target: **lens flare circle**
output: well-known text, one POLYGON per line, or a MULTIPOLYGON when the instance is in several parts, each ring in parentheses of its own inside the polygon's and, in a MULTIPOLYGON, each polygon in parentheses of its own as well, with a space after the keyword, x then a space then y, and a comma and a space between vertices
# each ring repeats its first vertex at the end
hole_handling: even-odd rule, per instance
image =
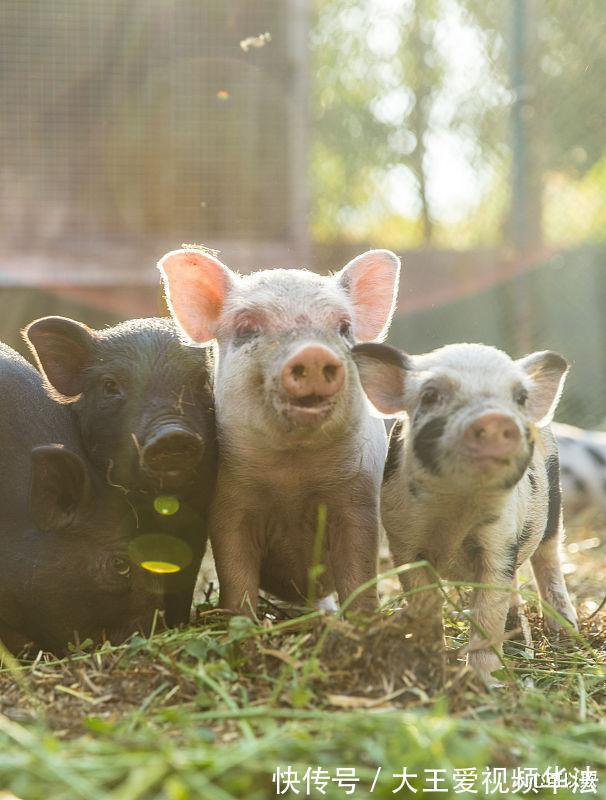
POLYGON ((144 561, 139 564, 143 569, 156 574, 172 574, 180 572, 182 568, 179 565, 164 561, 144 561))
POLYGON ((149 572, 157 574, 173 574, 181 571, 191 564, 193 556, 190 546, 182 539, 175 536, 158 533, 149 533, 138 536, 131 541, 129 548, 129 554, 131 561, 149 572))
POLYGON ((154 510, 159 514, 165 516, 170 516, 176 514, 180 509, 180 502, 177 497, 170 495, 159 495, 154 499, 153 504, 154 510))

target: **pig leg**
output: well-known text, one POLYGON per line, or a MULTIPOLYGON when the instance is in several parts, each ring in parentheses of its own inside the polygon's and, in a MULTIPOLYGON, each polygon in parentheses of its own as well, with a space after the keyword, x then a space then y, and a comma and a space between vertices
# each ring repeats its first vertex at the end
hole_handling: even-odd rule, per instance
POLYGON ((487 686, 495 686, 498 682, 491 674, 502 666, 501 657, 507 617, 512 595, 511 586, 515 573, 511 575, 515 565, 511 566, 509 550, 505 547, 502 551, 490 552, 483 548, 481 559, 475 578, 476 583, 503 586, 503 590, 482 588, 474 590, 473 598, 468 663, 487 686))
POLYGON ((515 631, 520 631, 512 637, 516 641, 523 642, 527 650, 527 653, 531 658, 533 654, 533 645, 532 636, 528 619, 524 609, 524 600, 518 590, 518 575, 516 571, 513 581, 513 590, 510 597, 510 606, 507 614, 505 630, 508 632, 515 631))
POLYGON ((259 549, 251 546, 245 529, 231 530, 228 536, 218 535, 212 539, 220 587, 219 608, 247 616, 254 619, 256 615, 260 578, 261 558, 259 549))
POLYGON ((22 652, 31 641, 30 639, 20 633, 11 626, 0 620, 0 664, 2 663, 3 649, 8 650, 10 654, 17 655, 22 652))
MULTIPOLYGON (((419 568, 400 574, 400 582, 407 595, 407 606, 402 614, 403 632, 410 637, 418 655, 426 665, 431 665, 431 669, 438 681, 443 683, 446 672, 446 652, 444 636, 443 611, 444 596, 438 588, 427 589, 426 587, 436 583, 437 577, 429 571, 419 568)), ((403 563, 410 563, 421 559, 411 556, 403 563)))
MULTIPOLYGON (((562 571, 559 551, 561 538, 557 534, 543 540, 531 558, 531 564, 541 599, 552 607, 577 629, 577 616, 569 596, 562 571)), ((546 610, 543 614, 543 620, 549 634, 556 637, 565 631, 565 627, 546 610)))
POLYGON ((171 627, 189 623, 191 614, 194 592, 204 553, 206 549, 208 535, 206 529, 199 531, 194 528, 192 536, 182 537, 190 549, 192 559, 190 564, 179 573, 169 576, 170 580, 166 582, 165 616, 167 624, 171 627))
MULTIPOLYGON (((406 602, 406 608, 405 617, 407 630, 412 633, 414 637, 426 647, 433 649, 438 648, 445 654, 443 615, 444 596, 439 588, 428 589, 427 586, 435 585, 438 579, 436 574, 429 570, 420 567, 406 570, 399 575, 400 582, 405 594, 406 602)), ((392 548, 392 559, 395 566, 399 566, 425 560, 425 556, 415 548, 397 546, 392 548)), ((396 543, 398 539, 392 538, 392 544, 396 543)))
POLYGON ((228 514, 223 513, 213 515, 211 541, 220 588, 219 607, 225 610, 244 615, 254 619, 256 614, 260 581, 261 557, 261 548, 257 538, 247 522, 245 513, 228 514))
POLYGON ((512 584, 512 589, 506 623, 506 630, 511 631, 518 627, 520 615, 523 611, 524 600, 518 590, 518 575, 516 571, 512 584))
MULTIPOLYGON (((329 562, 340 604, 341 606, 355 590, 363 584, 377 577, 377 568, 379 528, 378 512, 374 508, 372 512, 361 516, 360 520, 343 519, 340 524, 335 525, 330 537, 329 562)), ((378 604, 377 587, 373 585, 359 594, 353 602, 348 606, 348 610, 376 611, 378 604)))
MULTIPOLYGON (((444 598, 441 591, 436 588, 428 589, 424 587, 437 583, 437 577, 425 569, 417 568, 408 571, 400 575, 400 582, 406 594, 408 616, 416 637, 428 645, 445 648, 444 634, 443 613, 444 598)), ((422 559, 412 556, 405 563, 409 563, 422 559)))
POLYGON ((165 615, 167 624, 171 627, 189 623, 193 600, 193 594, 196 582, 197 574, 196 566, 199 567, 200 560, 191 565, 175 576, 175 584, 179 585, 176 590, 166 594, 165 605, 165 615))

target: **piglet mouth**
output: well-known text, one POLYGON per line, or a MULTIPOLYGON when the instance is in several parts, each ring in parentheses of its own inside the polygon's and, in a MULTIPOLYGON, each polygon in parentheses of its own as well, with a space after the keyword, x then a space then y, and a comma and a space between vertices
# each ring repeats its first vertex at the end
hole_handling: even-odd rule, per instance
POLYGON ((481 478, 498 479, 499 476, 506 475, 515 470, 520 460, 520 456, 509 457, 485 454, 471 454, 467 453, 464 457, 467 467, 473 474, 481 478))
POLYGON ((499 488, 510 488, 520 481, 531 461, 533 450, 523 450, 506 457, 501 457, 493 455, 487 455, 468 457, 467 462, 475 478, 492 485, 496 481, 499 488))
POLYGON ((481 468, 489 466, 495 467, 502 467, 504 468, 512 465, 513 461, 511 457, 502 456, 485 453, 481 454, 470 452, 466 453, 467 459, 471 464, 481 468))
POLYGON ((532 447, 527 445, 514 448, 505 451, 499 448, 487 448, 480 450, 467 447, 462 447, 462 455, 466 462, 473 468, 482 470, 501 471, 517 467, 521 464, 528 464, 531 458, 533 450, 532 447))
POLYGON ((282 414, 290 421, 296 424, 309 427, 321 424, 331 414, 335 404, 334 398, 316 394, 311 394, 300 397, 296 397, 282 398, 276 403, 278 411, 282 414))
POLYGON ((175 490, 187 486, 194 480, 195 474, 195 470, 171 469, 173 470, 143 470, 147 479, 147 483, 151 484, 154 488, 175 490))

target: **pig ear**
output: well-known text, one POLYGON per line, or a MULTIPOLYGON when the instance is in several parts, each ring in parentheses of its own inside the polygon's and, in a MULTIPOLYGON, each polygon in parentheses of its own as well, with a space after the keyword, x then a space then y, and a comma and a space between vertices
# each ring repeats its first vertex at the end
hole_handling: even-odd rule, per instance
POLYGON ((83 371, 92 358, 96 334, 93 330, 81 323, 64 317, 52 316, 35 320, 23 330, 23 336, 35 357, 38 366, 50 387, 58 393, 57 399, 64 401, 78 396, 83 391, 83 371))
POLYGON ((358 370, 362 386, 370 401, 381 414, 392 416, 404 410, 405 406, 405 387, 408 373, 412 368, 411 358, 402 351, 387 345, 375 343, 365 343, 353 346, 351 353, 358 370))
POLYGON ((530 379, 526 408, 529 418, 539 426, 543 426, 550 423, 560 398, 566 376, 570 365, 562 355, 552 351, 540 351, 529 355, 517 361, 530 379))
POLYGON ((347 292, 354 306, 353 324, 355 339, 362 342, 383 339, 388 331, 395 308, 399 282, 400 260, 393 252, 386 250, 371 250, 357 257, 347 264, 336 276, 339 283, 347 292))
POLYGON ((52 531, 63 530, 73 523, 80 509, 90 498, 90 480, 87 468, 83 460, 76 454, 66 449, 61 445, 47 445, 32 449, 32 475, 30 491, 30 508, 34 522, 43 531, 52 531))
POLYGON ((157 264, 162 275, 168 305, 175 322, 190 342, 199 345, 206 344, 214 339, 227 294, 234 284, 235 277, 231 270, 214 257, 200 250, 184 249, 167 253, 157 264))

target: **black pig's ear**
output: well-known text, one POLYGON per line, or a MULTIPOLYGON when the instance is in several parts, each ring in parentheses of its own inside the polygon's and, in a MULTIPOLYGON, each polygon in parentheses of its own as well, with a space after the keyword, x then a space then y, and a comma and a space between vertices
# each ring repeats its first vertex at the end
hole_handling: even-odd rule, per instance
POLYGON ((50 388, 55 390, 55 398, 64 401, 77 397, 83 391, 83 371, 91 359, 94 346, 95 332, 84 324, 67 318, 56 316, 50 316, 35 320, 24 329, 23 336, 36 359, 37 365, 44 376, 50 388))
POLYGON ((36 526, 44 531, 54 531, 63 530, 71 525, 76 519, 79 513, 90 497, 90 479, 87 467, 81 457, 59 445, 46 445, 32 449, 32 476, 30 490, 30 510, 36 526))
POLYGON ((388 345, 376 343, 363 343, 352 347, 352 356, 357 367, 362 386, 370 401, 381 414, 392 416, 403 411, 405 407, 405 390, 407 379, 407 374, 412 368, 411 358, 406 353, 388 345))

